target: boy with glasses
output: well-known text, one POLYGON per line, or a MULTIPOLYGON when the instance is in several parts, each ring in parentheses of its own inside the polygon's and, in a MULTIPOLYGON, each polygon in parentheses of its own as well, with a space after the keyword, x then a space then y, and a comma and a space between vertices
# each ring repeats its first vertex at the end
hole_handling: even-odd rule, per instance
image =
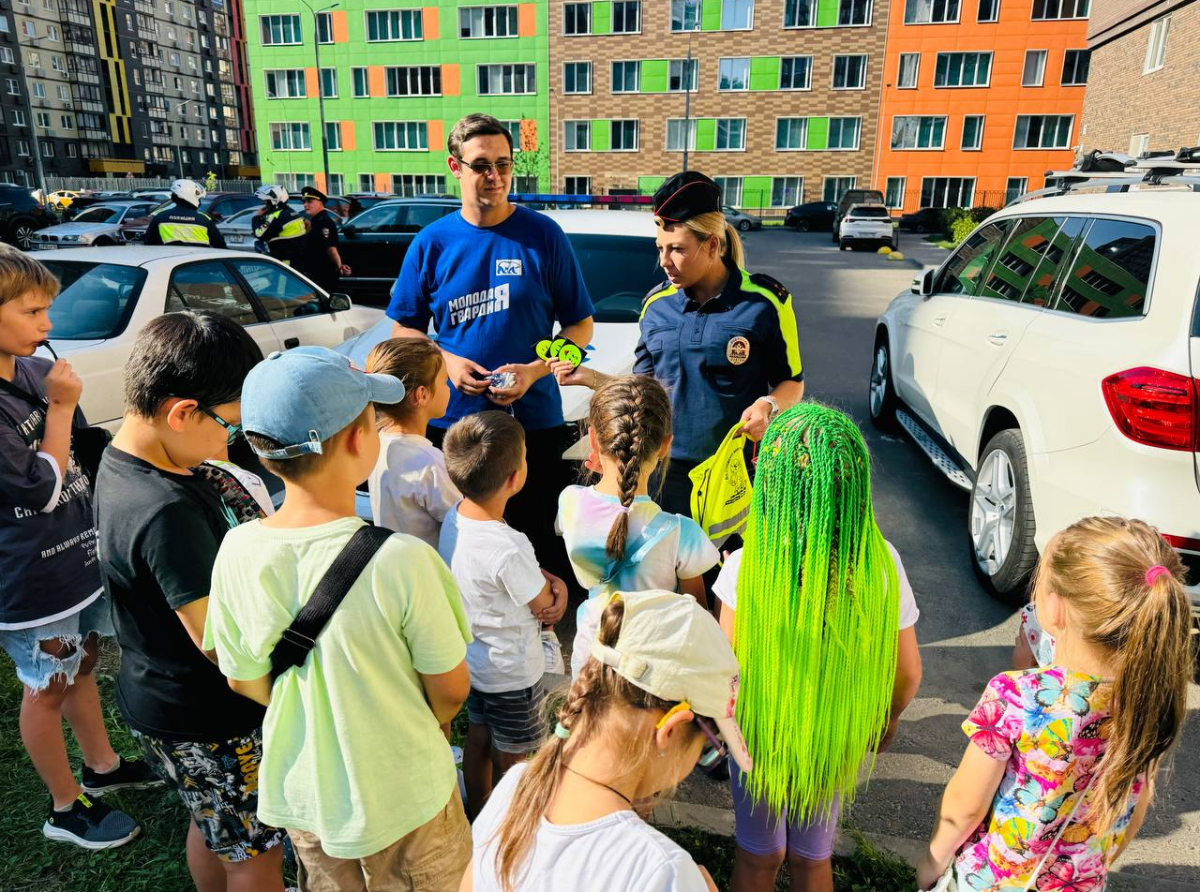
POLYGON ((425 337, 432 320, 454 390, 445 417, 430 422, 429 438, 439 449, 444 432, 459 419, 491 408, 509 410, 525 430, 529 464, 538 469, 538 483, 517 495, 508 506, 508 521, 531 539, 542 566, 564 572, 565 555, 553 529, 558 494, 571 478, 562 454, 571 441, 564 428, 561 398, 548 364, 537 358, 533 345, 552 334, 556 322, 562 326, 562 336, 584 346, 592 339, 594 309, 573 250, 561 228, 548 217, 509 202, 513 170, 513 141, 509 129, 490 115, 472 114, 459 121, 449 133, 447 166, 462 188, 462 210, 428 225, 417 234, 407 252, 386 313, 394 320, 393 337, 425 337), (510 373, 508 381, 491 382, 496 373, 510 373))

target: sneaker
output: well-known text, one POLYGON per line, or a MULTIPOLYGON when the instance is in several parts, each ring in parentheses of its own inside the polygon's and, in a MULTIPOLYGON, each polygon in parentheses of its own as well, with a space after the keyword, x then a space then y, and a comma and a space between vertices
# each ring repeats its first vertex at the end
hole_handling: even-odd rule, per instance
POLYGON ((112 791, 145 789, 164 786, 164 782, 144 763, 136 759, 128 760, 121 759, 116 768, 109 772, 102 774, 91 769, 85 765, 82 770, 82 787, 84 792, 95 798, 112 791))
POLYGON ((100 850, 118 847, 132 841, 140 832, 140 826, 129 815, 89 799, 86 794, 81 794, 65 813, 52 810, 42 829, 43 835, 52 840, 70 842, 88 850, 100 850))

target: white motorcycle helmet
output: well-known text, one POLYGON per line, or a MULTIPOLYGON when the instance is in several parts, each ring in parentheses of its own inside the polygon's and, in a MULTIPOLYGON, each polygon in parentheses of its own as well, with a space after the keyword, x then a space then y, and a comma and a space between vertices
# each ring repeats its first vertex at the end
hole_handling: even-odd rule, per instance
POLYGON ((255 191, 255 197, 264 202, 274 207, 278 207, 286 203, 289 197, 288 192, 282 187, 278 185, 264 185, 255 191))
POLYGON ((207 194, 205 189, 193 180, 187 179, 178 179, 171 184, 170 191, 172 196, 196 208, 207 194))

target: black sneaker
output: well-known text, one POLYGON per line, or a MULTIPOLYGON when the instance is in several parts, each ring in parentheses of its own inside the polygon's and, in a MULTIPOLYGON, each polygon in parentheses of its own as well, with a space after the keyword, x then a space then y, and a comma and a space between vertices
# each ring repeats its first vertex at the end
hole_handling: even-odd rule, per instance
POLYGON ((100 850, 118 847, 129 842, 139 834, 141 828, 129 815, 89 799, 86 794, 81 794, 66 813, 52 810, 42 829, 43 835, 52 840, 69 842, 88 850, 100 850))
POLYGON ((111 791, 130 789, 144 789, 163 786, 164 782, 144 763, 138 760, 127 760, 121 759, 116 768, 109 772, 101 774, 91 769, 85 765, 82 770, 82 787, 85 793, 98 798, 111 791))

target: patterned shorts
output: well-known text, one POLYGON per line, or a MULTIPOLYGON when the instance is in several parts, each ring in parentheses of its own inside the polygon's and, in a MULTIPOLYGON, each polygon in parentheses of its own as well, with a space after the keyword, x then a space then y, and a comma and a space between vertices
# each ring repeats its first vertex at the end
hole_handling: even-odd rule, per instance
POLYGON ((262 824, 256 816, 258 775, 262 754, 261 730, 256 730, 251 735, 218 743, 165 741, 131 730, 132 735, 139 745, 147 762, 179 795, 205 841, 207 847, 225 862, 244 862, 280 844, 285 831, 262 824))
POLYGON ((531 687, 521 690, 498 693, 481 692, 471 687, 467 701, 468 719, 471 724, 487 726, 491 733, 491 745, 496 751, 516 755, 522 755, 537 750, 545 739, 547 728, 543 710, 545 692, 541 679, 531 687))

